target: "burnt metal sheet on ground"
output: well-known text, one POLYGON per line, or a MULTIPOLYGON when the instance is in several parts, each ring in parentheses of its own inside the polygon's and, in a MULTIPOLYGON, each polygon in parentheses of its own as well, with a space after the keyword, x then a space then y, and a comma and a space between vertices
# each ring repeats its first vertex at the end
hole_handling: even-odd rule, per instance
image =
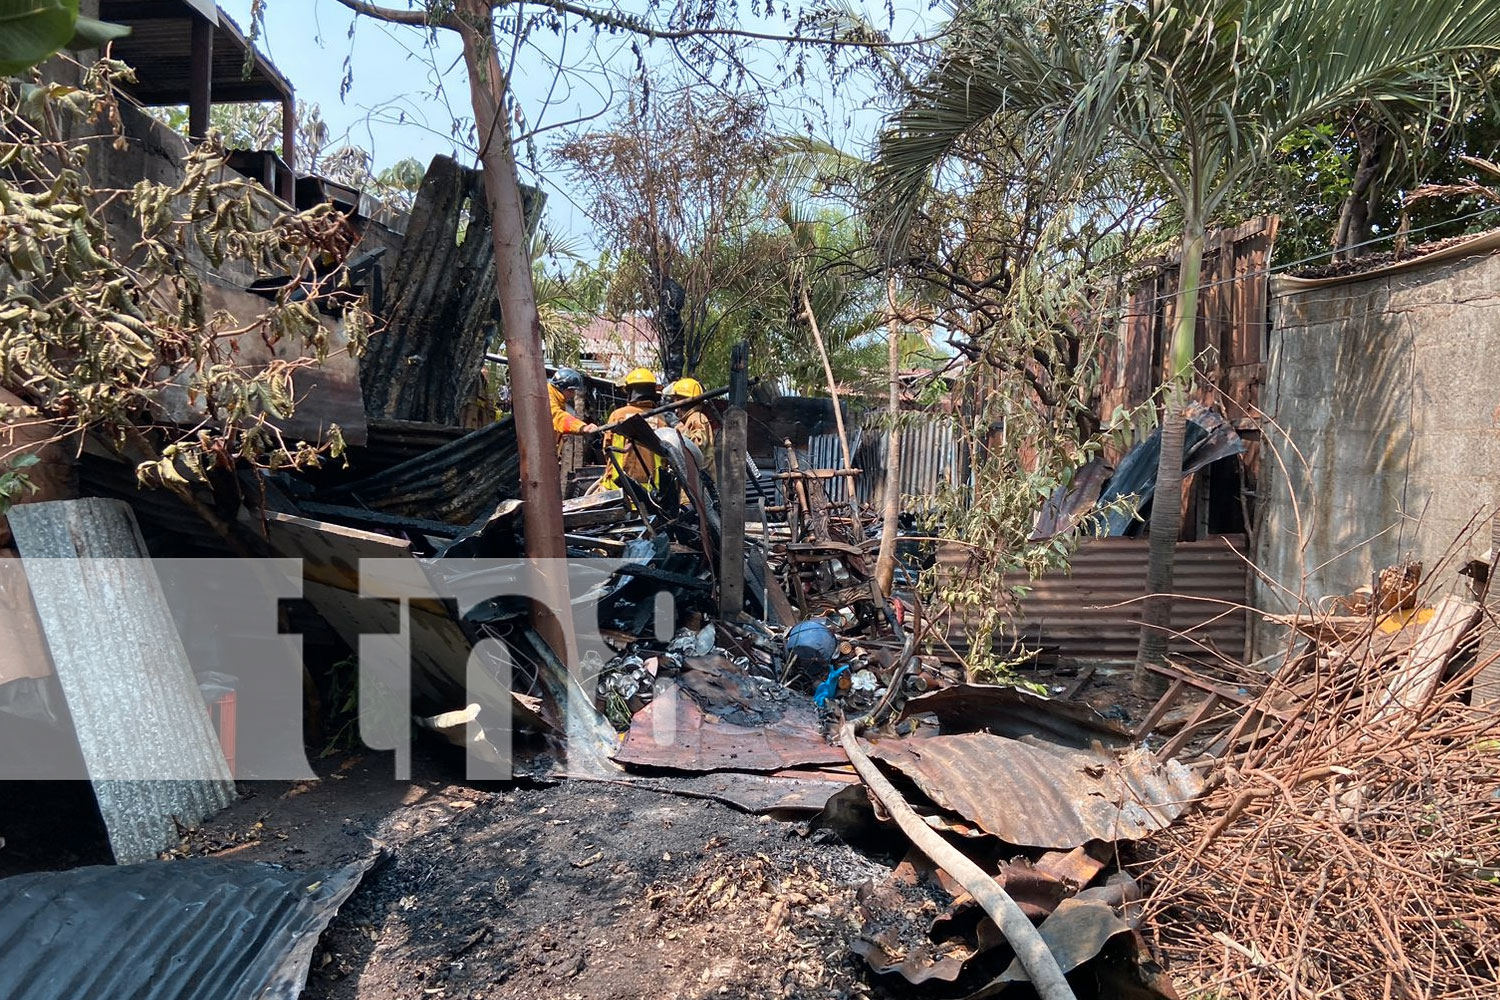
POLYGON ((1012 687, 997 685, 962 684, 914 697, 907 702, 901 714, 902 719, 929 713, 937 717, 942 735, 983 732, 1016 739, 1026 736, 1036 736, 1060 745, 1088 751, 1095 742, 1108 746, 1123 746, 1131 740, 1130 731, 1104 718, 1087 705, 1051 699, 1012 687))
MULTIPOLYGON (((1110 940, 1118 936, 1132 934, 1132 928, 1107 904, 1094 900, 1073 898, 1064 901, 1038 926, 1038 931, 1064 973, 1072 972, 1099 954, 1110 940)), ((977 1000, 996 995, 1011 983, 1028 982, 1029 978, 1019 959, 1015 959, 1002 975, 988 987, 970 995, 966 1000, 977 1000)))
POLYGON ((265 864, 211 859, 188 859, 117 867, 101 866, 16 876, 0 881, 0 995, 9 1000, 80 1000, 84 998, 128 998, 132 1000, 293 1000, 301 994, 317 939, 372 864, 367 859, 333 872, 300 873, 265 864))
POLYGON ((319 492, 319 501, 341 504, 353 503, 374 510, 467 525, 491 512, 499 501, 519 496, 520 461, 513 419, 508 418, 472 432, 456 440, 369 477, 319 492))
POLYGON ((1068 850, 1094 841, 1138 840, 1169 825, 1202 790, 1202 782, 1176 760, 1160 764, 1142 747, 1118 755, 1083 753, 1030 739, 1014 740, 985 733, 904 740, 887 740, 873 744, 870 755, 910 778, 932 801, 970 821, 1010 845, 1068 850))
POLYGON ((231 775, 161 587, 129 508, 120 501, 89 498, 17 506, 9 516, 49 650, 117 862, 149 861, 178 842, 177 823, 192 826, 231 803, 236 795, 231 775))
POLYGON ((736 771, 771 772, 793 767, 849 763, 843 750, 825 741, 811 706, 793 705, 777 720, 761 726, 738 726, 706 715, 693 699, 675 685, 666 685, 636 716, 614 760, 626 766, 651 767, 690 772, 736 771))
MULTIPOLYGON (((914 848, 884 879, 867 883, 857 892, 856 907, 862 928, 850 948, 880 974, 898 974, 915 986, 931 981, 952 982, 960 977, 971 960, 1008 944, 993 922, 974 913, 978 905, 963 886, 914 848)), ((1077 889, 1040 870, 1024 858, 1002 864, 992 877, 1031 920, 1044 920, 1077 889)))

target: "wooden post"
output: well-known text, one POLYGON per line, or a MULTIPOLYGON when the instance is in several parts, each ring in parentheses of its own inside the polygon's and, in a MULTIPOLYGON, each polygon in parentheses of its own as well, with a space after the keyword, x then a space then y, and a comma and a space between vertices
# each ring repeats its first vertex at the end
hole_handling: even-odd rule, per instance
MULTIPOLYGON (((844 469, 854 469, 852 454, 843 418, 841 403, 834 374, 818 322, 805 287, 801 294, 803 310, 810 327, 824 369, 828 390, 833 403, 836 427, 840 443, 844 469)), ((853 480, 847 482, 849 509, 855 540, 862 538, 862 531, 859 514, 859 501, 853 480)))
POLYGON ((888 324, 888 402, 890 422, 887 441, 887 454, 883 500, 883 521, 875 574, 875 578, 883 595, 889 597, 893 590, 896 560, 895 553, 901 504, 900 435, 900 346, 901 329, 896 309, 895 278, 890 276, 887 283, 887 294, 890 313, 888 324))
POLYGON ((1479 671, 1474 680, 1471 701, 1474 706, 1492 706, 1500 704, 1500 617, 1500 586, 1496 585, 1497 566, 1500 562, 1500 511, 1491 519, 1491 558, 1483 603, 1484 612, 1480 624, 1480 635, 1477 656, 1479 671))
POLYGON ((720 491, 721 506, 720 613, 726 618, 735 618, 743 612, 745 575, 745 512, 747 425, 746 403, 748 398, 748 343, 742 342, 733 349, 731 362, 729 408, 726 414, 723 448, 723 472, 720 491))
POLYGON ((281 199, 296 208, 297 154, 297 123, 295 94, 287 94, 282 99, 282 158, 286 164, 287 174, 282 180, 280 193, 281 199))
POLYGON ((202 142, 206 137, 209 129, 212 92, 213 45, 215 27, 214 22, 194 11, 191 16, 191 44, 189 114, 189 138, 195 142, 202 142))

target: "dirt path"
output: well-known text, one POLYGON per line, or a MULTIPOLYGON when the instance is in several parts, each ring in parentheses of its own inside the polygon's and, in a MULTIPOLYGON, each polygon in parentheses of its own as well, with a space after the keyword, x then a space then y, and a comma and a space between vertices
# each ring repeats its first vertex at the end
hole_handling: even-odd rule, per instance
POLYGON ((842 844, 806 838, 798 826, 745 815, 722 805, 618 786, 575 781, 548 787, 468 787, 450 780, 442 763, 418 759, 413 783, 393 783, 387 757, 346 760, 317 783, 248 785, 246 797, 193 838, 193 853, 214 853, 307 869, 337 865, 381 845, 384 855, 323 938, 305 996, 314 1000, 389 1000, 426 997, 499 998, 784 997, 819 998, 886 995, 850 950, 854 889, 889 869, 842 844))

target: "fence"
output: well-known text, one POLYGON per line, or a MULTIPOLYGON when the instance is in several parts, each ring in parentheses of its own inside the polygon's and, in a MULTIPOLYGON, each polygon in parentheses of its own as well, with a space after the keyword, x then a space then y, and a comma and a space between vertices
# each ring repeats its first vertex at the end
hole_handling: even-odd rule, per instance
MULTIPOLYGON (((918 499, 934 495, 942 484, 963 483, 967 478, 965 449, 956 434, 950 418, 925 414, 909 415, 900 432, 900 486, 903 497, 918 499)), ((856 495, 861 502, 878 506, 883 502, 888 450, 888 431, 880 426, 877 418, 850 432, 850 446, 855 467, 862 472, 854 480, 856 495)), ((820 469, 839 469, 844 467, 842 450, 837 434, 811 436, 807 453, 808 465, 820 469)), ((828 480, 827 488, 832 499, 845 500, 848 479, 828 480)))

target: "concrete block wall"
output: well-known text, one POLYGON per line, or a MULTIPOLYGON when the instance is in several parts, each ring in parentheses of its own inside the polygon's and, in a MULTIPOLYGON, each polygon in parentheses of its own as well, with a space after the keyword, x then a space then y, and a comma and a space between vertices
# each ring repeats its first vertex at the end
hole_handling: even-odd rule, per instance
MULTIPOLYGON (((1490 541, 1487 526, 1471 529, 1500 495, 1500 255, 1483 255, 1305 291, 1274 284, 1264 399, 1264 442, 1255 561, 1266 578, 1253 583, 1252 600, 1261 611, 1295 611, 1300 595, 1310 602, 1366 584, 1380 568, 1414 558, 1433 568, 1458 541, 1465 557, 1485 551, 1490 541)), ((1277 631, 1262 625, 1257 631, 1256 653, 1270 653, 1277 631)))

